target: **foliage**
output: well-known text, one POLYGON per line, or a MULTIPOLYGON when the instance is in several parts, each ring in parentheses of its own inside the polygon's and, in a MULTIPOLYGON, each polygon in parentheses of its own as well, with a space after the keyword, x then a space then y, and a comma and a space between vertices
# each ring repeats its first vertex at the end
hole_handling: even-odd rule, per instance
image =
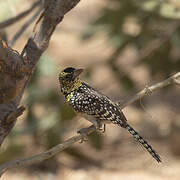
POLYGON ((135 67, 143 64, 147 66, 150 72, 152 77, 159 75, 167 76, 179 70, 180 66, 180 53, 178 53, 178 50, 180 42, 180 24, 178 20, 180 12, 178 6, 174 2, 179 3, 175 1, 145 0, 112 0, 103 8, 101 12, 99 17, 92 24, 90 30, 89 30, 83 34, 83 38, 86 40, 96 34, 96 32, 105 32, 109 42, 113 45, 113 52, 111 56, 107 61, 108 65, 110 65, 113 71, 115 76, 117 76, 121 85, 123 85, 126 90, 134 90, 135 86, 133 79, 131 78, 125 70, 116 64, 118 58, 124 50, 130 46, 135 48, 138 54, 138 58, 136 63, 134 65, 135 67))

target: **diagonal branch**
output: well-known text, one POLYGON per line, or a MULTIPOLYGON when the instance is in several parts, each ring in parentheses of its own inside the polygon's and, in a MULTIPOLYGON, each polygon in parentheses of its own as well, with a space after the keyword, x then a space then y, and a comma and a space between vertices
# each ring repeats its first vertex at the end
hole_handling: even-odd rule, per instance
POLYGON ((24 32, 33 21, 35 20, 42 10, 42 7, 41 7, 32 15, 34 16, 30 17, 30 19, 26 22, 24 24, 20 29, 19 31, 18 29, 18 33, 17 31, 16 33, 8 44, 10 45, 8 46, 13 46, 17 40, 24 32))
MULTIPOLYGON (((0 40, 0 144, 1 144, 14 126, 16 122, 17 117, 23 113, 25 107, 19 106, 25 88, 32 74, 41 55, 47 48, 52 35, 56 27, 63 19, 65 14, 78 4, 80 0, 45 0, 44 10, 36 24, 34 31, 25 46, 21 54, 8 47, 6 43, 0 40)), ((82 139, 83 137, 79 135, 71 138, 63 143, 56 146, 48 151, 39 154, 28 158, 14 161, 4 164, 0 166, 0 170, 1 174, 10 168, 23 166, 32 164, 49 158, 60 152, 74 143, 82 139)), ((162 82, 158 83, 153 86, 146 88, 136 95, 131 99, 122 105, 121 109, 122 108, 141 98, 147 94, 147 92, 152 92, 173 83, 179 85, 179 81, 180 73, 178 73, 173 76, 162 82)), ((86 134, 91 134, 95 129, 92 127, 90 127, 85 130, 87 130, 86 134)))
MULTIPOLYGON (((67 13, 78 4, 80 0, 44 0, 44 10, 36 24, 33 32, 31 36, 28 40, 21 54, 10 47, 4 41, 0 40, 0 146, 6 137, 14 126, 16 122, 17 116, 11 116, 12 114, 16 114, 19 105, 25 89, 40 58, 42 54, 47 48, 52 35, 54 31, 57 26, 63 19, 66 13, 67 13), (7 117, 9 117, 10 115, 10 122, 7 117)), ((22 113, 17 113, 19 115, 22 113)))
POLYGON ((148 87, 148 86, 146 87, 138 93, 136 94, 124 103, 123 104, 119 102, 118 104, 120 107, 122 109, 127 106, 138 100, 147 95, 151 94, 151 93, 167 86, 173 84, 180 85, 180 80, 177 79, 180 78, 180 72, 178 72, 167 79, 163 81, 148 87))
POLYGON ((12 18, 0 23, 0 29, 4 28, 11 25, 15 23, 26 16, 33 11, 36 7, 40 5, 41 1, 41 0, 36 1, 38 2, 33 3, 31 7, 18 15, 17 16, 12 18))
MULTIPOLYGON (((22 159, 14 160, 4 164, 0 165, 0 175, 1 175, 6 171, 13 168, 22 167, 34 164, 50 158, 53 156, 54 156, 65 149, 71 146, 75 143, 80 141, 83 140, 83 136, 81 135, 76 135, 60 144, 57 145, 47 151, 46 151, 30 157, 22 159)), ((177 79, 180 78, 180 72, 179 72, 174 75, 163 81, 153 85, 145 88, 134 96, 129 100, 119 107, 122 109, 128 105, 143 97, 148 93, 151 92, 151 93, 162 88, 167 86, 171 84, 176 84, 176 81, 180 81, 177 79)), ((86 135, 88 135, 92 133, 97 129, 92 125, 92 126, 83 129, 83 133, 86 135)))
MULTIPOLYGON (((22 167, 34 164, 50 158, 58 153, 71 146, 75 143, 83 140, 83 136, 81 135, 77 135, 70 138, 62 143, 55 146, 47 151, 40 153, 36 155, 34 155, 30 157, 23 159, 14 160, 3 164, 0 167, 0 176, 6 171, 13 168, 22 167)), ((92 125, 92 126, 83 129, 84 133, 88 134, 86 135, 90 134, 96 130, 95 126, 92 125)))

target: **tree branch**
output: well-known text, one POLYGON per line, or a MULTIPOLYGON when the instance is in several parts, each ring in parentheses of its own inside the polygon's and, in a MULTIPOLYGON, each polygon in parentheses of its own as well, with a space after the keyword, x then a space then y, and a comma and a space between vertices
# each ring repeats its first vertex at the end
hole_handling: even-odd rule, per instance
MULTIPOLYGON (((20 159, 8 162, 9 163, 5 163, 0 166, 0 175, 1 175, 6 171, 13 168, 22 167, 34 164, 50 158, 55 155, 67 148, 71 146, 75 143, 80 141, 83 140, 83 136, 81 135, 76 135, 78 136, 73 136, 73 137, 67 140, 62 143, 55 146, 47 151, 43 152, 38 154, 24 159, 20 159)), ((153 92, 167 86, 171 84, 177 84, 175 83, 180 77, 180 72, 179 72, 174 75, 163 81, 153 85, 145 88, 130 99, 122 105, 119 107, 122 109, 128 105, 140 99, 146 95, 150 92, 152 93, 153 92)), ((88 135, 95 131, 96 130, 95 126, 92 125, 92 126, 83 129, 83 133, 86 135, 88 135)))
POLYGON ((14 126, 16 122, 17 117, 11 115, 12 113, 16 114, 18 108, 23 94, 26 86, 30 79, 38 61, 43 52, 47 49, 51 37, 56 27, 63 19, 64 15, 77 5, 80 0, 44 0, 44 10, 36 24, 32 35, 27 42, 21 54, 9 47, 6 42, 0 40, 0 145, 2 144, 5 138, 9 133, 14 126), (12 116, 10 122, 7 117, 12 116))
MULTIPOLYGON (((21 54, 20 54, 7 45, 4 41, 0 40, 0 146, 5 138, 9 133, 14 126, 16 122, 17 117, 21 115, 24 110, 24 106, 18 107, 26 86, 32 74, 41 55, 47 48, 49 44, 50 39, 56 27, 63 19, 65 14, 78 4, 79 0, 45 0, 44 10, 39 19, 34 29, 32 36, 30 37, 21 54)), ((0 166, 0 172, 1 174, 10 168, 23 166, 32 164, 49 158, 60 152, 74 143, 77 142, 83 138, 80 134, 79 136, 75 136, 64 142, 47 151, 31 157, 24 159, 12 161, 4 164, 0 166)), ((122 108, 145 96, 148 92, 152 92, 173 83, 178 85, 180 84, 178 78, 180 77, 180 73, 178 73, 173 76, 162 82, 156 84, 152 86, 146 88, 133 97, 128 101, 120 107, 122 108)), ((85 130, 87 130, 86 134, 89 134, 96 130, 91 126, 85 130)), ((9 25, 10 24, 15 21, 10 21, 9 25)))
POLYGON ((30 17, 30 19, 26 22, 24 24, 13 37, 11 40, 11 41, 8 42, 9 46, 13 46, 14 44, 17 40, 24 32, 33 21, 35 20, 42 10, 42 7, 41 7, 32 15, 34 16, 30 17))
POLYGON ((21 13, 15 17, 12 18, 0 23, 0 29, 4 28, 11 25, 15 23, 26 16, 30 13, 39 5, 40 5, 41 1, 41 0, 38 1, 32 4, 32 6, 28 9, 21 13))
MULTIPOLYGON (((50 158, 58 153, 71 146, 75 143, 83 140, 83 136, 81 135, 77 135, 70 138, 62 143, 55 146, 47 151, 43 152, 33 156, 27 158, 15 160, 5 163, 0 166, 0 176, 6 171, 13 168, 22 167, 34 164, 50 158)), ((95 126, 92 125, 92 126, 83 129, 84 133, 88 134, 86 135, 90 134, 96 130, 95 126)))
POLYGON ((151 93, 167 86, 171 84, 173 84, 180 85, 180 80, 177 79, 180 78, 180 72, 178 72, 167 79, 163 81, 148 87, 148 86, 146 87, 138 93, 132 97, 124 103, 122 104, 121 102, 117 103, 120 107, 122 109, 127 106, 138 100, 147 95, 151 94, 151 93))

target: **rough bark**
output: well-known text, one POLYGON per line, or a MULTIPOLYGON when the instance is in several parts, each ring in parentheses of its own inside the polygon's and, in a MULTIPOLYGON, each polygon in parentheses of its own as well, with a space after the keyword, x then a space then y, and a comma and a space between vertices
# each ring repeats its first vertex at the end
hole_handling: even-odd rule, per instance
POLYGON ((22 114, 25 109, 23 106, 19 106, 20 102, 26 86, 28 82, 31 77, 36 65, 42 54, 47 48, 49 44, 50 39, 56 27, 63 19, 64 15, 77 5, 80 0, 44 0, 44 9, 34 28, 32 35, 28 40, 21 54, 7 45, 7 43, 0 39, 0 145, 2 144, 5 138, 9 133, 14 126, 18 117, 22 114))

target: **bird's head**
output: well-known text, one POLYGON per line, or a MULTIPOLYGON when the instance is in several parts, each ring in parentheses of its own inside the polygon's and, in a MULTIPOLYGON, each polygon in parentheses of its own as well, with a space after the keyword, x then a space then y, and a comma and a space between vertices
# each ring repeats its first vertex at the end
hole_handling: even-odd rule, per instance
POLYGON ((59 80, 61 88, 61 92, 62 90, 63 94, 67 94, 79 88, 81 85, 82 84, 80 78, 79 80, 79 76, 83 71, 83 69, 76 69, 72 67, 67 67, 69 68, 66 68, 62 71, 60 72, 59 76, 59 80))

